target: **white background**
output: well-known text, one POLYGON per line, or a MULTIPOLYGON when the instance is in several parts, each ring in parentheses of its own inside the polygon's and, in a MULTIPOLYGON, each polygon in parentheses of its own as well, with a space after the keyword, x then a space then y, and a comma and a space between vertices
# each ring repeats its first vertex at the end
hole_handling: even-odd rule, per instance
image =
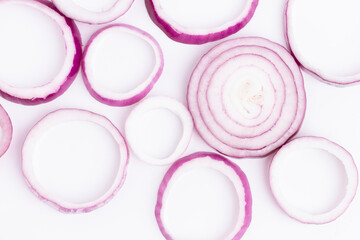
MULTIPOLYGON (((163 239, 155 221, 154 212, 158 187, 168 167, 158 167, 147 165, 131 154, 127 178, 123 188, 109 204, 89 214, 68 215, 58 212, 37 199, 29 190, 21 174, 20 163, 21 146, 29 129, 46 113, 63 107, 87 109, 105 115, 123 132, 125 119, 132 107, 121 108, 104 105, 93 99, 88 93, 79 74, 74 83, 64 95, 52 102, 37 106, 23 106, 0 99, 0 103, 8 112, 13 122, 14 134, 10 149, 0 160, 0 240, 23 239, 147 239, 163 239)), ((258 159, 233 159, 247 175, 250 183, 253 197, 253 220, 243 239, 249 240, 268 239, 288 240, 309 239, 320 240, 339 239, 354 240, 360 238, 360 198, 356 197, 347 212, 333 223, 320 226, 302 224, 290 218, 277 206, 270 192, 267 173, 270 157, 258 159)), ((352 153, 357 164, 360 157, 359 141, 360 137, 360 112, 358 106, 360 99, 360 86, 339 88, 327 85, 304 73, 308 104, 306 116, 298 136, 311 135, 326 137, 342 145, 352 153)), ((189 77, 196 63, 204 53, 218 43, 211 43, 200 46, 190 46, 171 41, 153 23, 149 18, 142 0, 136 0, 130 10, 116 22, 131 24, 149 32, 158 40, 163 50, 165 59, 165 70, 159 81, 151 92, 149 96, 162 95, 171 96, 185 104, 186 88, 189 77)), ((242 30, 230 38, 245 36, 261 36, 284 45, 283 13, 285 0, 273 0, 269 1, 261 1, 251 22, 242 30)), ((220 180, 211 182, 217 192, 227 192, 227 182, 211 171, 191 175, 193 181, 201 185, 202 176, 210 179, 211 175, 220 180)), ((186 154, 198 151, 212 151, 195 132, 186 154)), ((85 43, 93 32, 101 27, 78 23, 85 43)), ((225 216, 220 214, 218 225, 221 231, 229 226, 223 226, 225 221, 220 218, 225 216)), ((233 195, 221 196, 226 203, 233 203, 233 195)), ((223 206, 228 211, 237 205, 223 206)), ((71 179, 67 179, 64 174, 64 182, 71 182, 71 179)), ((211 197, 211 188, 206 191, 211 197)), ((320 166, 318 170, 327 170, 320 166)), ((304 170, 304 179, 308 176, 304 170)), ((190 194, 197 193, 190 189, 190 194)), ((218 207, 222 205, 211 202, 218 207)), ((181 191, 187 190, 185 185, 181 191)), ((79 177, 81 172, 79 167, 79 177)))

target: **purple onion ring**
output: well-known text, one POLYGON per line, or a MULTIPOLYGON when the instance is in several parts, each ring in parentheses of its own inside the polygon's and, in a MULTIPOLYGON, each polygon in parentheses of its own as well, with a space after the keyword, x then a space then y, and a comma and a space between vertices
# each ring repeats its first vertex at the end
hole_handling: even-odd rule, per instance
POLYGON ((272 192, 277 202, 284 212, 292 218, 303 223, 312 224, 324 224, 333 221, 343 214, 349 206, 355 196, 358 185, 358 171, 352 156, 349 152, 339 145, 324 138, 316 137, 300 137, 291 141, 282 147, 274 156, 269 169, 269 179, 272 192), (317 214, 313 214, 295 207, 287 201, 286 194, 280 187, 280 181, 279 177, 283 168, 283 163, 286 161, 290 161, 289 156, 295 149, 300 149, 303 151, 312 148, 323 150, 335 156, 343 165, 346 173, 347 179, 346 191, 341 201, 332 209, 326 212, 317 214))
POLYGON ((78 213, 89 212, 101 207, 111 200, 122 186, 126 177, 126 170, 129 158, 129 152, 125 140, 117 128, 112 124, 110 120, 105 117, 95 113, 84 110, 76 109, 61 109, 50 113, 40 120, 29 132, 25 140, 22 151, 22 169, 23 175, 32 192, 39 198, 60 211, 66 213, 78 213), (38 140, 45 134, 48 129, 59 124, 66 122, 67 121, 76 121, 91 122, 100 126, 112 136, 116 142, 118 146, 120 154, 117 172, 113 182, 104 194, 96 199, 89 202, 79 203, 72 203, 58 198, 47 191, 37 179, 34 169, 33 162, 35 161, 34 156, 34 152, 36 149, 38 140))
POLYGON ((158 193, 157 203, 155 209, 155 214, 158 225, 164 237, 168 240, 174 239, 174 237, 169 234, 167 225, 164 221, 164 209, 171 186, 187 169, 200 166, 204 167, 208 167, 218 171, 226 176, 232 182, 237 193, 239 205, 238 219, 234 227, 225 239, 239 240, 243 236, 250 224, 252 216, 252 199, 250 187, 245 173, 235 164, 220 155, 214 153, 198 152, 182 158, 175 162, 166 173, 160 185, 158 193))
POLYGON ((68 17, 81 22, 92 24, 100 24, 107 23, 113 21, 121 16, 127 12, 133 3, 134 0, 117 0, 110 8, 103 11, 93 11, 85 8, 79 5, 73 0, 52 0, 56 6, 62 13, 68 17))
POLYGON ((164 60, 162 51, 157 41, 149 34, 138 28, 124 24, 113 24, 101 29, 92 36, 85 48, 82 63, 82 73, 85 85, 92 96, 99 101, 110 106, 127 106, 136 103, 145 97, 151 90, 160 77, 164 67, 164 60), (112 32, 116 32, 117 31, 128 33, 140 38, 152 47, 155 57, 155 62, 153 70, 147 78, 139 85, 130 91, 123 93, 113 92, 115 91, 101 89, 97 83, 103 79, 96 79, 91 73, 92 69, 91 65, 91 61, 94 57, 93 54, 97 49, 97 43, 101 41, 102 37, 112 32))
POLYGON ((14 87, 0 80, 0 95, 5 98, 13 102, 28 105, 34 105, 49 102, 63 94, 71 85, 77 75, 80 65, 82 52, 81 45, 81 37, 78 28, 72 20, 62 15, 51 3, 43 1, 25 0, 4 0, 0 2, 0 8, 2 4, 21 4, 35 9, 41 12, 57 23, 62 30, 65 42, 66 53, 64 62, 62 67, 54 78, 49 80, 49 82, 43 85, 29 88, 20 88, 14 87))
POLYGON ((161 5, 161 0, 145 0, 147 9, 150 16, 153 21, 167 36, 175 41, 188 44, 202 44, 222 39, 237 32, 241 29, 250 21, 254 14, 258 4, 258 0, 247 0, 244 10, 234 19, 228 22, 226 22, 217 27, 209 28, 197 28, 195 29, 183 27, 183 26, 172 19, 171 16, 167 15, 161 5))
POLYGON ((12 135, 13 129, 12 124, 10 118, 4 108, 0 105, 0 126, 1 130, 0 147, 0 158, 3 156, 8 149, 10 145, 12 139, 12 135))

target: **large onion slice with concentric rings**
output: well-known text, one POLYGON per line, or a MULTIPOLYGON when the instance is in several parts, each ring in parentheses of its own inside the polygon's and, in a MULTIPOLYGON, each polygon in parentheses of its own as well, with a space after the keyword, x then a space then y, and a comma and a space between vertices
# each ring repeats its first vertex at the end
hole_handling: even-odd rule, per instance
POLYGON ((188 87, 188 93, 187 98, 190 111, 197 129, 202 138, 211 146, 223 154, 235 157, 257 157, 266 155, 286 142, 291 136, 297 132, 303 120, 306 106, 306 99, 303 82, 303 78, 299 68, 292 56, 281 46, 264 38, 252 37, 247 37, 226 41, 216 46, 203 56, 193 72, 188 87))
MULTIPOLYGON (((101 115, 89 111, 78 109, 61 109, 50 113, 35 124, 26 137, 22 150, 22 169, 23 175, 32 192, 39 198, 48 204, 60 211, 66 213, 80 213, 89 212, 103 206, 111 200, 122 186, 126 177, 126 173, 129 157, 129 153, 127 145, 122 135, 109 119, 101 115), (41 145, 42 139, 46 137, 49 132, 62 126, 66 126, 67 134, 69 138, 82 132, 74 132, 73 129, 65 125, 76 123, 81 124, 91 124, 98 127, 112 138, 118 154, 116 159, 117 165, 113 179, 100 196, 96 196, 96 199, 92 199, 88 201, 75 202, 66 200, 62 197, 46 188, 44 184, 40 179, 38 175, 38 164, 37 154, 41 145)), ((74 142, 74 146, 81 146, 81 142, 74 142)), ((54 148, 61 149, 61 145, 54 148)), ((68 154, 74 154, 72 151, 68 154)), ((106 158, 107 156, 100 156, 106 158)), ((54 145, 56 143, 50 143, 54 145)), ((62 176, 65 178, 68 176, 62 176)), ((94 139, 98 141, 99 139, 94 139)))
MULTIPOLYGON (((237 32, 245 26, 250 21, 254 14, 258 4, 258 0, 253 0, 237 1, 232 1, 233 6, 230 12, 236 11, 236 14, 228 13, 234 17, 225 22, 222 18, 222 22, 212 26, 206 26, 187 27, 176 19, 171 13, 166 10, 166 6, 170 4, 175 4, 177 3, 160 0, 145 0, 147 9, 151 18, 157 26, 163 30, 168 37, 178 42, 189 44, 202 44, 222 39, 237 32), (239 4, 242 5, 241 10, 237 9, 239 4)), ((186 9, 186 18, 192 18, 195 20, 203 19, 203 22, 210 22, 215 18, 214 15, 206 11, 203 13, 198 13, 194 16, 186 9)), ((194 3, 190 1, 187 1, 196 7, 206 10, 208 6, 194 3)), ((212 1, 212 3, 204 1, 204 4, 210 5, 215 3, 220 4, 229 4, 229 1, 224 2, 220 1, 212 1)), ((218 11, 227 11, 219 6, 214 10, 214 6, 212 6, 212 13, 217 10, 221 16, 221 12, 218 11)), ((173 13, 178 12, 179 8, 174 7, 173 13)), ((183 5, 187 3, 179 1, 183 5)))
POLYGON ((0 157, 2 157, 8 149, 10 145, 12 139, 12 135, 13 129, 11 121, 7 113, 4 108, 0 105, 0 157))
POLYGON ((159 188, 157 202, 155 210, 155 214, 158 225, 163 235, 167 240, 174 239, 170 232, 165 216, 166 208, 166 204, 172 189, 171 187, 188 171, 195 168, 209 168, 217 171, 226 176, 234 186, 238 199, 238 211, 236 214, 237 217, 234 226, 224 239, 241 239, 250 224, 252 216, 252 199, 250 187, 246 175, 238 166, 222 156, 214 153, 198 152, 182 158, 175 162, 166 173, 161 183, 159 188))
POLYGON ((17 5, 21 5, 38 11, 48 17, 50 21, 54 21, 58 25, 62 32, 65 42, 64 50, 66 51, 64 61, 61 68, 53 78, 48 80, 46 84, 33 87, 15 87, 10 84, 0 79, 0 95, 5 98, 11 101, 27 105, 33 105, 48 102, 56 98, 65 92, 69 88, 76 76, 79 70, 82 52, 81 41, 81 37, 78 29, 74 22, 60 13, 54 6, 52 3, 44 1, 26 0, 5 0, 0 2, 0 8, 9 4, 17 5))

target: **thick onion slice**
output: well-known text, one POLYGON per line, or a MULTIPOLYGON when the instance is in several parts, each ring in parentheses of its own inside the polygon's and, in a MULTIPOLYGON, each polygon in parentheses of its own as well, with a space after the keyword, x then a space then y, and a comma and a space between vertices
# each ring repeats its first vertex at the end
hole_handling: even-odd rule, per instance
MULTIPOLYGON (((66 213, 78 213, 89 212, 101 207, 111 200, 124 183, 126 176, 126 170, 129 158, 129 152, 125 140, 117 128, 112 124, 110 120, 103 116, 89 111, 77 109, 61 109, 50 113, 40 120, 29 132, 25 140, 22 151, 22 169, 23 175, 32 192, 39 198, 60 211, 66 213), (37 148, 37 143, 51 128, 63 123, 72 121, 90 122, 100 126, 112 136, 117 144, 120 154, 118 167, 116 175, 110 187, 106 190, 104 194, 96 199, 88 202, 78 203, 69 202, 59 198, 49 193, 38 180, 34 168, 34 154, 37 148)), ((68 136, 72 136, 70 132, 68 136)))
POLYGON ((258 0, 246 0, 242 12, 237 15, 236 18, 222 24, 216 27, 208 28, 187 28, 183 26, 166 13, 161 3, 162 0, 146 0, 146 6, 149 14, 151 18, 158 27, 170 38, 178 42, 189 44, 202 44, 222 39, 237 32, 241 29, 250 21, 254 14, 258 4, 258 0))
POLYGON ((20 103, 26 105, 33 105, 48 102, 58 97, 62 94, 69 88, 76 76, 80 67, 81 55, 82 55, 81 42, 81 37, 78 28, 72 20, 62 15, 51 3, 43 1, 25 0, 4 0, 0 2, 0 8, 6 4, 21 4, 35 9, 43 13, 58 24, 62 31, 65 42, 66 53, 64 63, 58 73, 53 79, 49 79, 48 83, 43 85, 29 88, 22 88, 14 87, 0 80, 0 95, 5 98, 16 103, 20 103))
POLYGON ((237 221, 234 227, 225 239, 239 239, 243 236, 250 224, 252 215, 252 198, 249 184, 246 176, 242 170, 236 165, 220 155, 214 153, 198 152, 182 158, 175 162, 166 173, 161 183, 159 188, 157 202, 155 210, 155 215, 160 229, 164 237, 169 240, 174 239, 169 233, 167 224, 164 220, 164 208, 169 194, 171 190, 171 187, 186 171, 195 167, 207 167, 218 171, 226 176, 232 183, 236 191, 238 197, 239 209, 237 221))
POLYGON ((134 0, 118 0, 109 8, 102 11, 97 11, 85 8, 81 6, 77 3, 79 1, 71 0, 52 0, 56 6, 62 13, 68 17, 81 22, 92 24, 98 24, 107 23, 112 21, 118 18, 127 12, 131 6, 134 0))
POLYGON ((284 211, 287 214, 291 217, 303 223, 314 224, 324 224, 333 221, 343 214, 349 206, 356 194, 358 183, 358 172, 352 156, 349 152, 339 145, 324 138, 316 137, 301 137, 296 139, 295 139, 285 145, 274 155, 269 171, 269 179, 272 192, 278 204, 284 211), (296 149, 302 149, 302 151, 306 151, 306 149, 317 149, 325 151, 336 157, 337 160, 341 162, 345 170, 347 178, 347 184, 345 194, 340 202, 332 209, 326 212, 317 214, 313 214, 295 207, 288 202, 286 196, 286 192, 283 191, 280 186, 280 181, 279 177, 284 170, 283 165, 285 161, 289 161, 289 155, 296 149))
POLYGON ((0 105, 0 129, 1 127, 0 136, 1 136, 0 141, 0 157, 2 157, 8 149, 10 145, 12 139, 12 135, 13 129, 11 121, 8 114, 7 113, 4 108, 0 105))
POLYGON ((303 120, 306 106, 306 99, 303 82, 303 78, 299 68, 292 56, 281 46, 266 39, 255 37, 247 37, 230 40, 217 45, 204 55, 194 70, 188 85, 188 105, 198 132, 207 143, 221 153, 234 157, 255 157, 264 156, 282 145, 293 135, 297 132, 303 120))
MULTIPOLYGON (((145 97, 150 91, 161 76, 164 66, 164 60, 162 51, 157 41, 149 34, 138 28, 124 24, 112 24, 100 30, 93 35, 87 44, 85 48, 82 63, 82 72, 85 85, 92 96, 100 102, 113 106, 127 106, 136 103, 145 97), (92 65, 92 61, 94 58, 99 46, 104 38, 109 35, 117 32, 130 34, 145 41, 146 43, 150 45, 155 56, 155 62, 151 73, 141 84, 127 92, 121 93, 102 88, 100 83, 103 79, 98 79, 94 77, 92 65)), ((123 79, 130 81, 133 79, 123 79)))
POLYGON ((316 2, 309 0, 288 0, 286 5, 285 14, 286 38, 289 46, 294 56, 303 68, 322 81, 329 84, 339 86, 349 85, 360 82, 359 59, 359 49, 358 44, 360 37, 358 29, 360 25, 358 19, 358 1, 354 0, 334 1, 321 0, 316 2))
POLYGON ((141 102, 132 110, 127 119, 125 125, 126 138, 131 148, 137 157, 142 160, 150 164, 157 165, 165 165, 173 163, 177 159, 182 155, 187 148, 189 143, 191 139, 193 128, 193 122, 191 116, 189 112, 185 106, 179 102, 171 98, 159 96, 148 98, 141 102), (182 134, 181 138, 173 152, 168 156, 164 158, 159 158, 151 156, 143 151, 141 147, 138 143, 136 136, 136 130, 138 126, 138 121, 141 121, 143 115, 148 112, 157 109, 164 109, 170 111, 178 117, 182 124, 182 134))

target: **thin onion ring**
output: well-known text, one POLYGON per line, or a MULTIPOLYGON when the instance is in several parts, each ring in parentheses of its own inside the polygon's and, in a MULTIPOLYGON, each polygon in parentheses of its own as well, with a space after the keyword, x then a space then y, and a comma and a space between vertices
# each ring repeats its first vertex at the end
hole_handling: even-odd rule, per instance
POLYGON ((1 81, 0 82, 0 95, 4 98, 10 101, 26 105, 35 105, 51 101, 63 94, 70 86, 76 77, 80 66, 82 52, 80 32, 72 19, 67 18, 56 9, 52 3, 40 0, 4 0, 0 2, 0 8, 2 4, 22 4, 30 7, 42 12, 58 24, 61 29, 62 30, 65 42, 66 54, 64 64, 57 75, 47 83, 41 86, 26 88, 20 88, 14 87, 1 81))
POLYGON ((52 0, 56 6, 62 13, 68 17, 81 22, 92 24, 102 24, 107 23, 113 21, 121 16, 127 12, 130 8, 134 0, 118 0, 112 5, 110 9, 104 11, 98 12, 92 11, 87 9, 80 6, 72 0, 52 0))
POLYGON ((68 213, 83 213, 92 211, 106 204, 112 199, 122 186, 126 177, 126 171, 129 159, 129 152, 125 140, 117 128, 112 124, 110 120, 103 116, 89 111, 78 109, 61 109, 50 113, 35 124, 28 134, 23 145, 22 152, 22 173, 31 191, 40 199, 61 212, 68 213), (116 176, 112 184, 104 194, 96 199, 88 202, 80 203, 72 203, 59 198, 49 193, 38 181, 34 171, 33 160, 33 152, 35 152, 37 140, 40 139, 47 129, 65 121, 89 121, 102 127, 110 133, 118 145, 120 154, 119 165, 116 176))
POLYGON ((301 137, 293 140, 283 146, 274 156, 269 169, 269 179, 272 192, 277 202, 284 212, 292 218, 303 223, 312 224, 325 224, 334 221, 344 213, 349 206, 355 196, 358 185, 358 171, 352 156, 349 152, 339 145, 324 138, 316 137, 301 137), (313 214, 295 207, 288 203, 284 197, 284 194, 279 185, 279 179, 282 163, 284 161, 286 161, 286 155, 294 149, 297 148, 314 148, 324 150, 335 156, 343 165, 347 176, 347 183, 345 195, 339 204, 332 209, 324 213, 317 214, 313 214))
POLYGON ((193 128, 193 123, 190 114, 185 106, 179 102, 171 98, 158 96, 149 98, 141 102, 132 110, 127 119, 125 125, 126 138, 131 148, 137 157, 142 160, 150 164, 157 165, 165 165, 170 164, 180 157, 187 148, 189 143, 191 139, 193 128), (173 152, 169 156, 162 158, 155 157, 151 156, 143 151, 138 144, 135 135, 134 131, 137 127, 137 120, 142 118, 142 115, 154 109, 165 109, 171 112, 177 116, 182 124, 182 136, 173 152))
POLYGON ((252 216, 252 199, 250 187, 246 176, 242 170, 236 165, 222 156, 214 153, 202 152, 198 152, 182 158, 175 162, 166 173, 159 187, 157 201, 155 209, 155 214, 158 225, 164 237, 168 240, 175 239, 170 234, 164 218, 164 207, 166 203, 170 189, 173 184, 181 175, 179 172, 185 171, 199 165, 211 168, 218 171, 228 177, 235 187, 238 196, 239 204, 239 210, 237 222, 234 227, 225 239, 225 240, 232 239, 241 239, 250 224, 252 216))
POLYGON ((12 138, 13 128, 10 117, 9 116, 3 107, 0 104, 0 126, 1 130, 0 147, 0 158, 5 154, 9 147, 11 143, 12 138))
POLYGON ((164 66, 164 57, 160 46, 156 40, 149 34, 138 28, 124 24, 112 24, 97 31, 90 39, 85 47, 81 66, 84 83, 90 93, 94 98, 103 103, 112 106, 127 106, 136 103, 145 97, 151 90, 161 76, 164 66), (105 91, 96 87, 95 82, 102 79, 95 79, 91 74, 91 70, 92 70, 90 62, 92 57, 92 52, 96 51, 96 43, 99 38, 112 31, 124 31, 144 40, 152 47, 155 57, 155 65, 150 75, 139 85, 130 91, 123 93, 117 93, 110 91, 105 91))
POLYGON ((150 17, 153 21, 167 36, 175 41, 188 44, 202 44, 222 39, 237 32, 241 29, 250 21, 254 14, 258 4, 258 0, 247 0, 245 9, 243 11, 237 18, 225 23, 218 27, 213 28, 209 28, 193 29, 186 28, 176 22, 169 16, 165 13, 161 5, 160 0, 145 0, 146 6, 150 17))

